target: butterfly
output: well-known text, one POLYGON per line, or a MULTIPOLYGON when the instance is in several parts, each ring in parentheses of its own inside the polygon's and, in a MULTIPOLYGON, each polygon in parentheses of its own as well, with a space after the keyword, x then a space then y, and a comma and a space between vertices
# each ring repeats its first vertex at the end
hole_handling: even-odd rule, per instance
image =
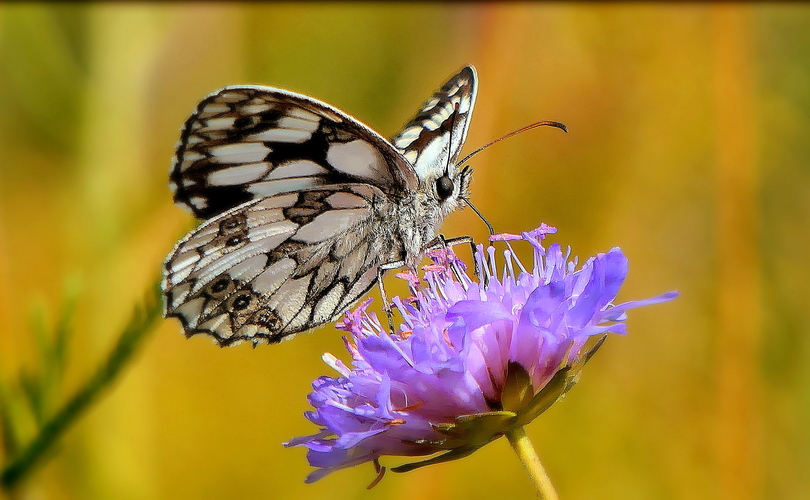
POLYGON ((163 272, 164 316, 179 318, 186 335, 208 334, 221 346, 242 343, 276 343, 336 319, 371 288, 384 270, 403 266, 416 267, 426 249, 436 245, 440 225, 448 214, 465 206, 472 170, 455 163, 465 140, 477 92, 477 76, 473 66, 464 67, 425 102, 411 121, 390 141, 345 112, 313 98, 285 90, 261 86, 227 86, 204 98, 184 124, 169 174, 174 201, 204 222, 178 242, 166 259, 163 272))

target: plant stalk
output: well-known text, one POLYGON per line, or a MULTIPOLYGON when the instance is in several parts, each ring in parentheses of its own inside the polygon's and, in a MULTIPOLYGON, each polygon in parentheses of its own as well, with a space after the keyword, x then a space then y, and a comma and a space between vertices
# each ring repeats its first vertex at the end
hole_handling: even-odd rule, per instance
POLYGON ((557 494, 544 468, 523 427, 514 428, 506 434, 506 436, 510 444, 515 451, 523 466, 529 475, 538 493, 538 498, 545 500, 558 500, 557 494))

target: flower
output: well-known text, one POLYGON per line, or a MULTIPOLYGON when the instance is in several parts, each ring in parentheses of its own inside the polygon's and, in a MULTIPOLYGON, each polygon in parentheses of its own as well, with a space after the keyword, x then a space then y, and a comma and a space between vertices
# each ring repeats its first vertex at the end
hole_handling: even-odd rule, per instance
POLYGON ((506 243, 502 273, 497 273, 495 248, 479 246, 474 259, 484 281, 479 283, 467 276, 464 265, 449 248, 430 253, 433 263, 425 268, 424 287, 412 273, 401 276, 410 282, 412 298, 392 300, 403 319, 398 332, 390 334, 368 310, 370 299, 345 316, 337 326, 352 336, 344 341, 352 358, 351 368, 329 353, 323 358, 340 376, 317 378, 308 399, 314 409, 304 416, 322 429, 317 434, 292 439, 286 446, 306 446, 309 464, 318 468, 305 479, 312 483, 333 471, 369 461, 379 466, 378 459, 384 455, 421 456, 443 453, 427 460, 394 468, 396 472, 466 456, 487 443, 534 419, 572 388, 582 367, 609 333, 625 334, 625 310, 674 299, 675 291, 647 300, 612 305, 627 272, 628 262, 618 247, 589 259, 579 270, 557 243, 545 250, 540 241, 557 229, 545 225, 521 235, 500 234, 492 238, 506 243), (534 247, 534 267, 527 271, 511 250, 511 241, 524 240, 534 247))

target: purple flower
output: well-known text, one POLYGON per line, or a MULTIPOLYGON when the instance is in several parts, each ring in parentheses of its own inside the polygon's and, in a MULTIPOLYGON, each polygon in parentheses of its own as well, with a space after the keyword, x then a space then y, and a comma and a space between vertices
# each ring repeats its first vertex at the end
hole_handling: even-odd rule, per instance
POLYGON ((651 299, 612 305, 627 272, 628 262, 618 247, 590 259, 579 269, 557 243, 545 250, 540 241, 557 230, 545 225, 523 235, 501 234, 492 238, 506 243, 502 272, 497 272, 494 247, 479 248, 475 258, 484 283, 477 283, 466 274, 464 264, 448 249, 431 253, 433 264, 425 268, 424 286, 419 288, 419 279, 410 274, 401 275, 411 283, 412 298, 392 301, 404 320, 396 334, 390 334, 368 310, 369 299, 347 316, 336 326, 352 335, 345 343, 352 357, 351 369, 329 353, 323 360, 339 373, 338 378, 322 377, 316 380, 308 399, 314 408, 305 417, 321 428, 317 434, 293 439, 287 446, 306 445, 309 464, 318 468, 305 479, 312 483, 333 471, 366 462, 375 462, 384 455, 421 456, 444 452, 427 460, 394 468, 398 472, 465 456, 514 428, 525 425, 547 409, 574 385, 582 367, 609 333, 625 334, 625 310, 674 299, 676 291, 651 299), (528 241, 534 249, 534 267, 527 270, 511 251, 510 241, 528 241))

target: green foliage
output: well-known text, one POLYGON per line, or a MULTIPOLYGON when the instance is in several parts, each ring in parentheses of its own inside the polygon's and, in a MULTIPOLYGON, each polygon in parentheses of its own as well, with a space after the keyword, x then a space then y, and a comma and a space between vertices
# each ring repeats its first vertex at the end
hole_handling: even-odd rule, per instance
POLYGON ((0 486, 7 491, 11 490, 43 460, 58 440, 99 398, 105 389, 111 386, 131 360, 161 314, 160 287, 155 285, 144 304, 137 308, 117 339, 116 344, 91 377, 83 384, 61 406, 56 405, 69 355, 67 346, 77 329, 73 320, 78 295, 76 286, 70 288, 61 311, 51 331, 46 327, 43 307, 33 314, 31 331, 37 348, 36 369, 22 369, 15 383, 0 382, 0 425, 6 461, 0 474, 0 486), (34 436, 25 440, 26 416, 33 422, 34 436))

